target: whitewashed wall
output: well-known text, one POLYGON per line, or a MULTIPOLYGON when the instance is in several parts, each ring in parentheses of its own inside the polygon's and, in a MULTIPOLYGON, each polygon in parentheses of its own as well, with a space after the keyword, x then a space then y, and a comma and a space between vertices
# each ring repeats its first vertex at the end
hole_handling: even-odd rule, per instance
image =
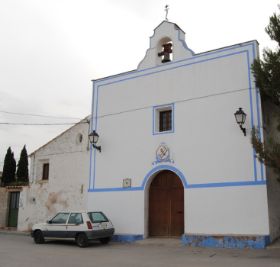
POLYGON ((254 235, 269 235, 269 226, 267 214, 267 196, 265 186, 246 186, 242 187, 205 188, 186 190, 185 193, 185 232, 189 234, 200 234, 223 235, 254 235))
POLYGON ((0 204, 1 202, 0 209, 0 228, 6 227, 7 226, 8 216, 8 202, 9 198, 8 191, 4 188, 0 187, 0 204))
POLYGON ((18 222, 18 230, 30 230, 34 223, 45 221, 59 211, 64 210, 84 210, 86 207, 86 201, 88 184, 89 168, 89 152, 88 135, 89 125, 86 123, 79 123, 74 126, 31 154, 30 179, 31 184, 29 188, 24 188, 20 195, 20 204, 18 222), (49 161, 49 181, 42 181, 42 164, 49 161), (79 140, 80 135, 82 135, 82 141, 79 140))
POLYGON ((102 153, 91 151, 91 176, 89 184, 88 208, 105 210, 112 219, 119 234, 126 233, 147 235, 148 194, 150 177, 161 169, 172 169, 180 173, 185 181, 185 232, 191 234, 214 234, 269 235, 267 197, 264 167, 255 159, 250 141, 250 133, 252 126, 261 127, 262 120, 259 95, 256 90, 250 67, 258 52, 258 45, 256 41, 244 43, 196 55, 184 43, 184 32, 174 24, 165 21, 155 31, 145 57, 139 65, 138 70, 94 81, 93 91, 92 128, 96 130, 100 136, 99 143, 102 147, 102 153), (167 134, 153 134, 154 106, 174 104, 174 132, 167 134), (157 56, 161 41, 171 39, 173 43, 173 62, 161 64, 157 56), (170 149, 172 162, 154 164, 156 150, 163 141, 170 149), (235 121, 234 114, 240 106, 248 114, 245 126, 248 134, 245 138, 235 121), (132 188, 123 190, 122 183, 124 178, 132 178, 132 188))

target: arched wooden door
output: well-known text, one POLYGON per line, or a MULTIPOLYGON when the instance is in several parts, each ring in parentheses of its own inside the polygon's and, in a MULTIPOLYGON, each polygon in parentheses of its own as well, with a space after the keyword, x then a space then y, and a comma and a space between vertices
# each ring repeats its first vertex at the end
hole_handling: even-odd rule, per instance
POLYGON ((169 237, 174 236, 181 236, 184 232, 184 188, 182 183, 179 177, 174 173, 170 171, 162 171, 155 177, 150 186, 149 193, 149 236, 165 236, 169 237))

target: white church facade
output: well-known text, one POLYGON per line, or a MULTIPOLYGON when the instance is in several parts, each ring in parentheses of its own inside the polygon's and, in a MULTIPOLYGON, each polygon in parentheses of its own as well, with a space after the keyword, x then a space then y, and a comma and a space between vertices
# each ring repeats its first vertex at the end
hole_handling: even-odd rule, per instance
MULTIPOLYGON (((185 33, 174 23, 164 21, 154 30, 154 34, 150 39, 150 46, 136 70, 93 81, 92 114, 64 132, 31 154, 30 187, 18 188, 18 212, 17 229, 21 231, 31 230, 32 224, 50 219, 56 212, 63 210, 102 210, 112 221, 115 228, 114 240, 130 242, 151 237, 179 237, 184 245, 215 247, 250 248, 263 248, 280 236, 280 212, 279 208, 280 185, 265 166, 258 161, 251 144, 251 128, 256 127, 263 137, 262 115, 268 122, 269 112, 262 114, 261 100, 251 70, 251 65, 258 56, 258 41, 251 41, 197 54, 188 48, 185 42, 185 33), (99 137, 93 148, 87 139, 90 132, 99 137), (247 115, 243 125, 236 124, 235 114, 247 115)), ((7 214, 7 206, 0 214, 0 226, 8 226, 2 214, 7 214)), ((11 192, 3 188, 7 202, 11 192)), ((266 122, 265 127, 272 127, 266 122)))
POLYGON ((90 154, 90 172, 87 205, 88 210, 102 210, 111 218, 116 230, 115 240, 131 241, 156 236, 179 236, 184 244, 204 246, 239 247, 264 247, 270 240, 269 214, 265 168, 256 158, 250 139, 251 127, 257 127, 262 134, 262 117, 260 96, 256 88, 250 66, 258 55, 258 41, 251 41, 199 54, 195 54, 185 43, 185 33, 174 23, 164 21, 154 30, 154 34, 150 39, 150 46, 136 70, 93 81, 93 89, 91 123, 91 130, 99 135, 98 145, 101 151, 92 147, 90 154), (241 131, 233 116, 240 107, 247 115, 246 120, 241 131))

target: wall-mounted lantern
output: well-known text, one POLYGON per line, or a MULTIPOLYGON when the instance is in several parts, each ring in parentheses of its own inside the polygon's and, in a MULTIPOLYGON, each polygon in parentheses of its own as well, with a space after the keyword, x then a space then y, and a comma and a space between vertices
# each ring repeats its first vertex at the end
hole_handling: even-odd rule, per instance
POLYGON ((101 146, 98 146, 96 145, 98 141, 99 137, 99 136, 95 130, 93 130, 92 133, 89 134, 89 138, 90 142, 94 148, 98 150, 100 153, 101 151, 101 146))
POLYGON ((239 108, 234 114, 237 124, 241 127, 240 128, 242 131, 244 135, 245 137, 246 135, 246 130, 243 126, 244 122, 245 124, 246 117, 246 113, 241 109, 243 108, 239 108))

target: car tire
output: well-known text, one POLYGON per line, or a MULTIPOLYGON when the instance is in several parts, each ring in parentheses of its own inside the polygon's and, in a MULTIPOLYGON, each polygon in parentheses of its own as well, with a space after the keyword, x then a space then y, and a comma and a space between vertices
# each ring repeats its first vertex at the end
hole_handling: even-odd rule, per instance
POLYGON ((34 233, 34 242, 37 244, 43 244, 45 241, 43 234, 41 230, 36 230, 34 233))
POLYGON ((76 237, 76 242, 79 247, 87 247, 88 245, 88 239, 85 233, 79 233, 76 237))
POLYGON ((109 237, 105 237, 107 238, 100 238, 99 241, 103 244, 108 244, 110 242, 111 238, 109 237))

